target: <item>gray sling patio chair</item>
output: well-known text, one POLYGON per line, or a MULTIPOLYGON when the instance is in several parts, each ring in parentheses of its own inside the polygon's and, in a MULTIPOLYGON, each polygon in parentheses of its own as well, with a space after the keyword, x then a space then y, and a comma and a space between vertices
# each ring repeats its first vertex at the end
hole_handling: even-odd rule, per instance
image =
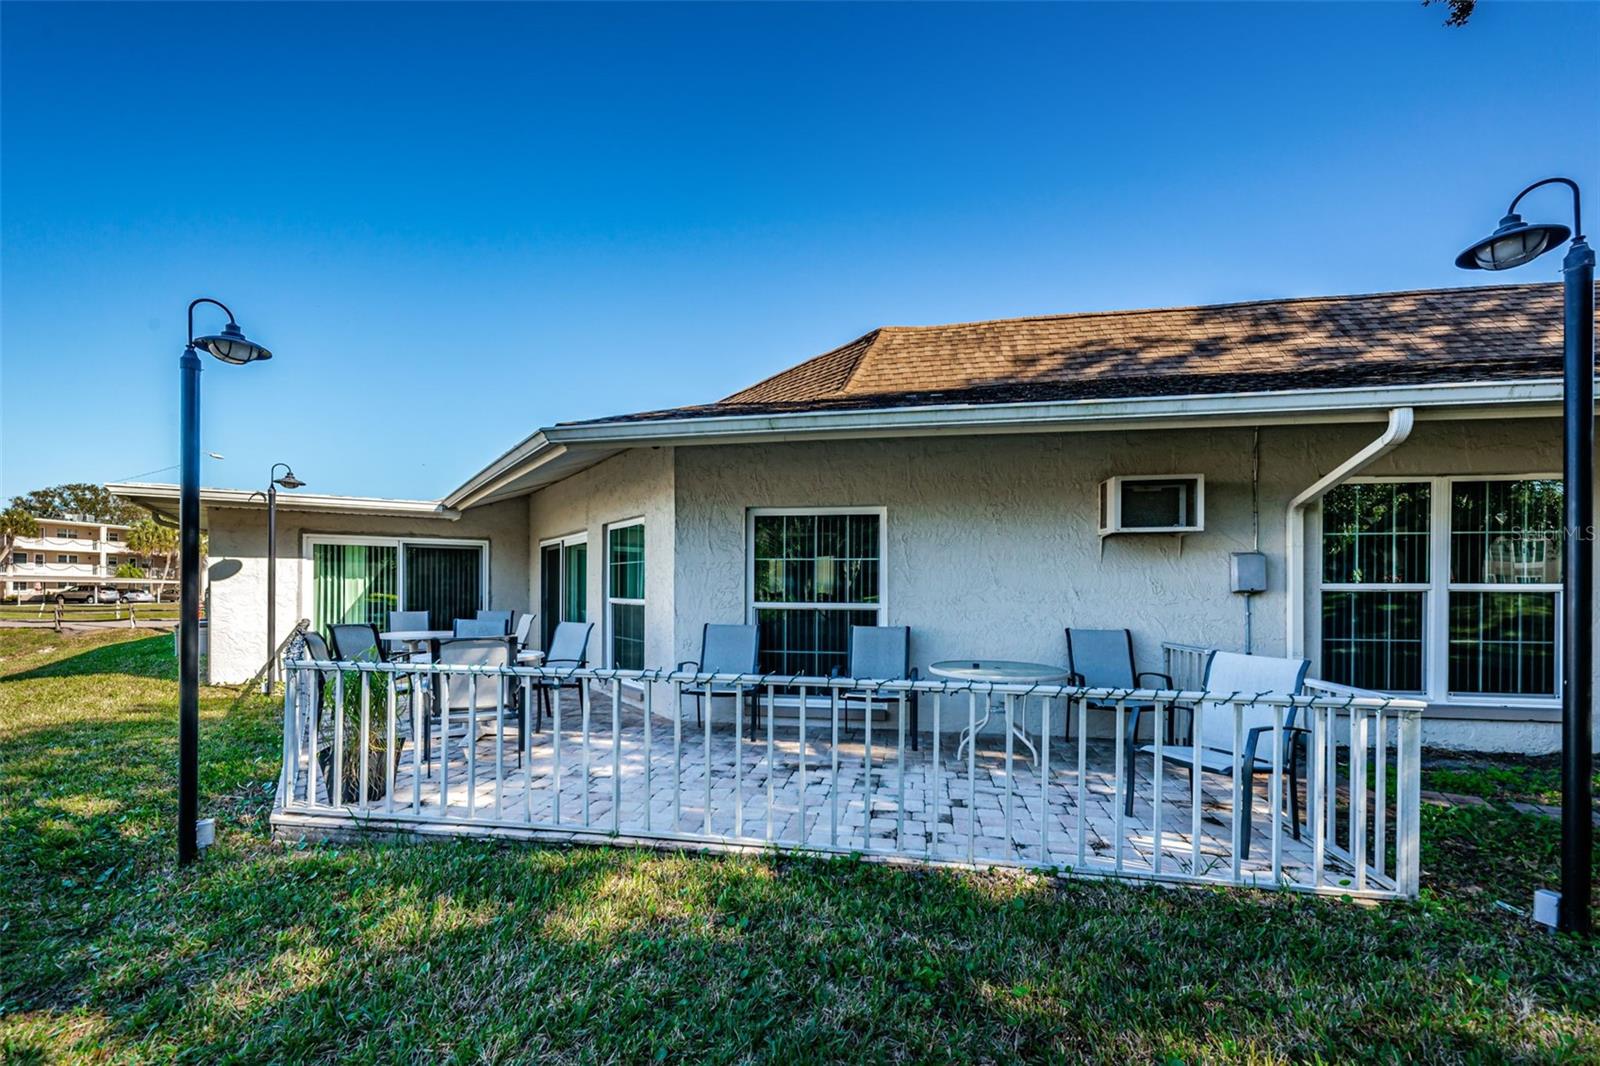
MULTIPOLYGON (((466 723, 464 742, 475 743, 484 722, 494 723, 499 713, 519 725, 517 763, 521 766, 522 748, 526 746, 527 708, 521 705, 519 680, 512 675, 478 676, 463 674, 437 674, 432 677, 430 705, 423 722, 423 755, 431 767, 431 737, 433 722, 466 723)), ((503 635, 463 638, 440 642, 437 662, 441 665, 503 667, 515 666, 515 652, 509 636, 503 635)), ((450 738, 442 734, 441 749, 450 738)))
POLYGON ((503 626, 503 633, 510 634, 513 630, 515 612, 510 610, 480 610, 476 614, 476 620, 491 620, 500 622, 503 626))
POLYGON ((557 676, 544 677, 533 682, 538 690, 539 705, 534 729, 541 728, 544 714, 550 710, 552 702, 559 700, 561 683, 559 672, 574 670, 583 666, 586 658, 586 649, 594 627, 594 623, 567 621, 558 623, 540 667, 557 672, 557 676))
POLYGON ((519 652, 527 649, 536 615, 529 613, 524 613, 519 617, 513 634, 519 652))
MULTIPOLYGON (((303 644, 300 659, 304 661, 331 661, 334 657, 326 641, 320 634, 309 630, 303 634, 303 644)), ((307 710, 314 709, 319 716, 324 711, 326 687, 334 678, 337 671, 320 669, 310 673, 314 678, 312 685, 313 690, 307 710)), ((308 676, 302 672, 301 677, 308 676)))
MULTIPOLYGON (((919 672, 909 664, 909 626, 852 626, 849 647, 848 676, 855 679, 881 681, 898 680, 919 680, 919 672)), ((869 688, 839 693, 839 700, 847 726, 851 703, 862 704, 863 723, 874 705, 898 705, 898 697, 893 694, 883 695, 869 688)), ((907 695, 911 746, 914 750, 919 748, 919 717, 918 694, 914 690, 907 695)), ((841 676, 836 667, 830 676, 841 676)))
MULTIPOLYGON (((697 674, 754 674, 758 671, 759 633, 756 625, 707 624, 703 626, 701 655, 699 659, 679 662, 676 669, 680 672, 690 668, 697 674)), ((682 693, 694 696, 697 724, 702 723, 703 702, 720 695, 737 697, 734 685, 718 682, 705 682, 682 689, 682 693)), ((751 726, 755 728, 756 686, 751 685, 745 692, 746 703, 751 710, 751 726)))
POLYGON ((497 637, 509 636, 509 629, 500 618, 479 618, 469 619, 457 618, 452 625, 455 639, 468 638, 497 637))
POLYGON ((330 644, 336 658, 341 661, 385 661, 377 626, 370 623, 342 623, 329 626, 330 644))
MULTIPOLYGON (((350 662, 385 662, 387 658, 384 653, 377 625, 369 623, 341 623, 329 626, 330 644, 334 659, 350 662)), ((396 677, 396 692, 403 696, 410 692, 410 678, 404 675, 396 677)))
MULTIPOLYGON (((1202 689, 1215 697, 1199 704, 1200 730, 1197 738, 1191 716, 1187 745, 1163 747, 1162 760, 1186 765, 1191 772, 1213 773, 1233 777, 1235 760, 1235 715, 1231 695, 1237 694, 1244 705, 1242 711, 1244 742, 1237 761, 1244 778, 1240 788, 1245 809, 1242 829, 1240 859, 1249 859, 1255 775, 1272 772, 1271 738, 1275 708, 1250 702, 1257 694, 1299 695, 1309 666, 1309 660, 1214 651, 1207 662, 1202 689)), ((1298 744, 1310 731, 1295 725, 1297 707, 1286 707, 1282 741, 1281 764, 1289 774, 1288 792, 1293 838, 1300 838, 1298 744)), ((1138 710, 1133 713, 1125 769, 1125 812, 1133 814, 1135 750, 1131 740, 1138 718, 1138 710)), ((1143 745, 1137 751, 1154 756, 1154 745, 1143 745)))
MULTIPOLYGON (((430 629, 430 612, 423 610, 398 611, 389 612, 388 631, 424 631, 430 629)), ((389 657, 394 660, 403 661, 415 658, 405 641, 390 641, 388 648, 389 657)))
MULTIPOLYGON (((1151 671, 1136 671, 1131 634, 1128 629, 1086 629, 1069 627, 1065 629, 1069 683, 1094 688, 1132 689, 1141 687, 1171 689, 1174 683, 1168 674, 1151 671), (1160 681, 1159 685, 1147 681, 1160 681)), ((1088 701, 1088 708, 1095 710, 1115 710, 1115 702, 1088 701)), ((1070 741, 1073 716, 1071 707, 1065 715, 1064 738, 1070 741)), ((1166 742, 1171 743, 1175 735, 1173 717, 1170 713, 1166 720, 1166 742)), ((1142 704, 1142 708, 1149 709, 1150 704, 1142 704)))
MULTIPOLYGON (((317 723, 312 745, 322 778, 331 792, 334 746, 336 695, 333 690, 352 674, 336 669, 319 669, 300 675, 311 680, 312 692, 304 707, 310 721, 317 723)), ((383 662, 375 626, 359 623, 330 626, 336 639, 342 635, 344 644, 332 649, 321 635, 311 630, 303 634, 301 661, 383 662)), ((346 751, 355 751, 359 741, 351 733, 359 719, 359 707, 353 707, 347 688, 344 720, 346 751)), ((352 802, 357 798, 358 788, 347 767, 344 802, 352 802)), ((391 755, 394 767, 398 769, 406 737, 401 734, 391 755)), ((396 694, 409 701, 409 685, 403 676, 396 681, 396 694)))

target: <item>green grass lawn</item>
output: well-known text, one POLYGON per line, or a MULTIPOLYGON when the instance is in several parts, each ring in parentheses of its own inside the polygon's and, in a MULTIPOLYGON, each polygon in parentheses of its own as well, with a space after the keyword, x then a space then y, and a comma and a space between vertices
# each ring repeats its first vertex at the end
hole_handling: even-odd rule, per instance
MULTIPOLYGON (((1091 1059, 1101 1061, 1600 1061, 1600 948, 1544 933, 1494 905, 1498 898, 1526 907, 1533 885, 1555 883, 1556 822, 1498 807, 1424 810, 1423 899, 1379 906, 1246 890, 1176 890, 1008 875, 927 871, 855 862, 467 842, 288 847, 270 841, 267 820, 280 738, 267 700, 217 687, 202 695, 203 808, 219 817, 218 842, 198 868, 174 867, 175 670, 169 637, 4 630, 0 648, 0 1060, 31 1061, 727 1061, 1091 1059)), ((1486 775, 1497 800, 1518 793, 1517 779, 1486 775)), ((1530 790, 1544 789, 1541 766, 1528 766, 1530 790)))

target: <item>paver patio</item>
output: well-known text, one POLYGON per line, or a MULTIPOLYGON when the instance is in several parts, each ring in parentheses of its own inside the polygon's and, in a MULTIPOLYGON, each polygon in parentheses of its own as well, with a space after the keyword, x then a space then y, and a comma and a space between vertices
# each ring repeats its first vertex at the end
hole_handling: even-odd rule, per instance
MULTIPOLYGON (((673 719, 658 705, 648 730, 636 693, 623 696, 614 733, 609 684, 592 684, 586 757, 581 703, 574 688, 563 689, 559 734, 548 715, 520 754, 516 722, 488 723, 470 751, 456 723, 442 764, 438 726, 419 775, 402 708, 392 811, 405 817, 493 826, 551 826, 580 835, 680 834, 719 841, 896 854, 933 861, 1023 863, 1112 873, 1119 861, 1114 742, 1096 738, 1086 744, 1083 811, 1078 806, 1078 740, 1064 743, 1057 727, 1048 748, 1048 783, 1018 743, 1008 771, 1003 736, 983 734, 970 767, 965 752, 957 759, 958 718, 947 707, 937 757, 930 736, 898 758, 893 730, 878 722, 873 731, 871 783, 867 782, 867 744, 857 715, 834 749, 826 711, 810 714, 803 752, 796 718, 779 715, 773 726, 770 758, 765 720, 750 737, 746 722, 736 734, 730 702, 719 701, 708 736, 687 700, 676 743, 673 719)), ((1121 873, 1193 875, 1191 788, 1186 770, 1169 764, 1163 776, 1160 864, 1151 809, 1153 760, 1144 754, 1136 761, 1136 808, 1122 824, 1121 873)), ((1203 775, 1199 875, 1225 873, 1232 851, 1232 786, 1223 775, 1203 775)), ((1240 864, 1243 877, 1272 882, 1268 788, 1264 777, 1255 788, 1253 850, 1240 864)), ((1294 841, 1285 816, 1280 859, 1286 883, 1310 885, 1314 858, 1309 833, 1294 841)), ((1351 868, 1330 852, 1321 883, 1349 888, 1351 868)), ((380 817, 392 809, 378 785, 367 812, 380 817)), ((301 756, 295 794, 305 795, 307 761, 301 756)), ((382 733, 381 701, 374 701, 374 728, 382 733)), ((327 804, 328 782, 318 780, 318 801, 327 804)), ((375 783, 384 771, 376 758, 368 771, 375 783)))

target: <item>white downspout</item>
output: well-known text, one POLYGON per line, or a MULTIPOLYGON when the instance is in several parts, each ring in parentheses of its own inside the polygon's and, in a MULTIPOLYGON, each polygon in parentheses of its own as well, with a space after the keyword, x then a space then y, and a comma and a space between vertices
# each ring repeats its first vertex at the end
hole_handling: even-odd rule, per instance
POLYGON ((1304 510, 1332 489, 1405 441, 1414 426, 1414 411, 1409 406, 1390 409, 1386 430, 1381 435, 1293 498, 1288 506, 1285 555, 1287 615, 1287 655, 1297 659, 1305 654, 1305 610, 1304 567, 1305 539, 1304 510))

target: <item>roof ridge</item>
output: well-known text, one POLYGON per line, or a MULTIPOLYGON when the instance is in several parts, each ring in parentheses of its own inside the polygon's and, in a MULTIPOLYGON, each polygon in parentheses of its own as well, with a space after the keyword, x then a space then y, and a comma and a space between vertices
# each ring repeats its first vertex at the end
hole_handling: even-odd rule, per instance
POLYGON ((950 329, 962 327, 996 325, 1024 322, 1040 322, 1092 318, 1104 318, 1200 311, 1217 311, 1258 306, 1336 302, 1422 295, 1531 289, 1559 287, 1561 282, 1542 282, 1505 283, 1474 286, 1452 286, 1344 294, 1327 294, 1312 296, 1265 298, 1224 303, 1200 304, 1027 315, 1000 318, 914 325, 886 325, 878 327, 873 333, 888 331, 901 332, 950 329))

